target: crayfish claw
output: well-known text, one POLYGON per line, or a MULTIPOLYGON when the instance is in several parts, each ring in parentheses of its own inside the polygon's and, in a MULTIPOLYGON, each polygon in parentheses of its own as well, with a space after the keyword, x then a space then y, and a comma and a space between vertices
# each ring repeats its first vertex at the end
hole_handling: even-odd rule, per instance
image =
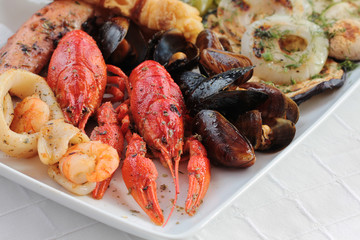
POLYGON ((164 217, 158 201, 156 190, 156 181, 158 174, 154 163, 150 159, 145 157, 146 151, 146 145, 142 138, 137 134, 133 134, 128 146, 126 153, 126 157, 124 161, 122 169, 122 173, 125 184, 128 189, 130 193, 138 204, 154 223, 161 226, 164 222, 164 217))
POLYGON ((185 210, 188 215, 193 216, 202 202, 205 195, 208 189, 210 181, 211 176, 210 169, 210 162, 206 155, 206 151, 203 145, 196 139, 193 137, 186 141, 185 150, 190 151, 190 157, 187 168, 188 172, 189 180, 189 187, 185 205, 185 210))

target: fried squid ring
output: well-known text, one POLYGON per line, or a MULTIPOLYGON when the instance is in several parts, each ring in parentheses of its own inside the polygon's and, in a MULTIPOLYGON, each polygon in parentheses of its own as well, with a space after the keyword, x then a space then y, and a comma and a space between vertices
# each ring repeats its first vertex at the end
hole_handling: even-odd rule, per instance
POLYGON ((323 67, 327 59, 329 42, 325 35, 323 30, 317 25, 305 19, 297 19, 289 16, 281 15, 273 15, 273 16, 257 21, 249 26, 242 38, 242 44, 241 53, 249 58, 255 66, 254 75, 266 81, 269 81, 279 85, 288 85, 304 81, 319 73, 323 67))
POLYGON ((51 165, 57 163, 60 159, 67 151, 69 147, 76 144, 90 141, 87 135, 77 128, 69 123, 65 123, 63 119, 57 119, 55 120, 49 121, 46 125, 42 127, 39 134, 38 145, 38 152, 41 162, 47 165, 51 165))
POLYGON ((75 194, 80 195, 85 195, 89 194, 94 190, 96 186, 96 182, 86 182, 82 184, 76 184, 67 179, 60 171, 58 164, 53 164, 55 165, 50 166, 48 170, 48 175, 53 178, 56 182, 67 190, 75 194))
POLYGON ((10 94, 6 94, 4 98, 3 111, 5 119, 7 125, 10 125, 14 117, 14 109, 12 100, 10 94))
POLYGON ((37 151, 37 147, 38 133, 29 134, 25 133, 20 134, 13 131, 9 128, 4 112, 5 107, 4 99, 8 92, 22 99, 28 96, 36 94, 46 103, 48 104, 50 111, 50 119, 56 119, 64 117, 61 110, 58 105, 52 91, 44 79, 41 77, 25 70, 19 70, 11 69, 1 74, 0 79, 0 150, 13 157, 24 158, 28 158, 36 155, 37 151))

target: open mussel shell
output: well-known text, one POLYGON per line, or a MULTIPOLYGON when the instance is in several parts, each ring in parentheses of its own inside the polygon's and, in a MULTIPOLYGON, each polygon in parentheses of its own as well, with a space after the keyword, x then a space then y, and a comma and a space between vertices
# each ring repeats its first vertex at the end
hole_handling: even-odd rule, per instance
POLYGON ((236 120, 232 122, 236 128, 248 139, 256 151, 257 148, 258 149, 261 144, 262 136, 262 120, 261 113, 257 110, 252 110, 238 115, 236 120))
POLYGON ((230 90, 228 91, 222 91, 201 100, 199 104, 197 104, 193 107, 192 111, 196 112, 205 109, 215 110, 220 112, 229 119, 235 119, 238 115, 247 111, 252 110, 256 108, 261 104, 268 98, 267 94, 258 91, 246 90, 230 90))
POLYGON ((138 25, 131 21, 130 24, 127 35, 126 35, 124 40, 119 46, 116 50, 111 56, 111 62, 121 67, 123 71, 128 72, 145 60, 147 56, 148 50, 148 42, 145 38, 144 34, 138 25), (121 45, 128 45, 128 51, 124 50, 121 45), (126 60, 124 61, 125 57, 124 59, 123 55, 126 54, 126 60))
POLYGON ((98 30, 96 40, 105 60, 107 60, 110 56, 117 48, 118 46, 123 40, 127 34, 129 28, 130 22, 130 20, 124 17, 114 17, 102 24, 102 25, 98 30))
POLYGON ((177 84, 182 92, 183 95, 186 100, 192 92, 194 91, 199 84, 206 80, 205 76, 199 73, 192 71, 186 71, 172 76, 174 80, 177 84))
POLYGON ((211 110, 202 110, 194 117, 194 132, 201 136, 202 141, 207 151, 210 161, 215 165, 229 167, 244 168, 249 167, 254 164, 256 158, 253 147, 250 143, 236 128, 233 124, 232 124, 223 116, 219 112, 211 110))
POLYGON ((248 67, 242 68, 242 67, 229 70, 223 73, 218 74, 201 82, 189 95, 189 96, 186 100, 187 106, 197 108, 198 105, 201 105, 201 101, 206 98, 215 94, 216 94, 225 89, 230 85, 234 83, 237 79, 253 69, 253 65, 248 67))
POLYGON ((277 88, 264 83, 254 82, 246 82, 238 87, 250 90, 259 91, 268 94, 268 99, 262 104, 257 108, 262 114, 262 119, 282 118, 286 118, 296 123, 299 117, 299 109, 296 103, 286 96, 277 88))
MULTIPOLYGON (((248 57, 238 54, 226 51, 210 48, 208 48, 201 51, 200 56, 199 62, 202 68, 208 76, 212 76, 224 72, 233 68, 244 67, 252 66, 252 62, 248 57)), ((236 80, 235 84, 241 84, 247 82, 251 78, 253 74, 253 69, 236 80)))
POLYGON ((186 70, 190 70, 196 67, 198 62, 199 56, 199 49, 192 43, 187 41, 183 34, 180 30, 176 29, 171 29, 157 34, 150 40, 149 47, 150 58, 160 63, 166 68, 169 73, 174 73, 186 70))
POLYGON ((259 151, 278 151, 284 148, 290 144, 294 137, 296 132, 295 124, 291 121, 286 119, 280 118, 275 118, 271 119, 267 119, 263 121, 263 130, 262 144, 256 149, 259 151))

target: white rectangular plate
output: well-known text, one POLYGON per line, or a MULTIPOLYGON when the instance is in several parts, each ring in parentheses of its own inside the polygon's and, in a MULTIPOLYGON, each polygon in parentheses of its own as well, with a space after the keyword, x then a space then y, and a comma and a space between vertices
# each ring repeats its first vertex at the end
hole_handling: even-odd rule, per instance
MULTIPOLYGON (((352 91, 360 85, 356 81, 359 77, 360 71, 356 70, 348 78, 344 86, 337 90, 324 93, 311 99, 300 106, 301 113, 300 120, 296 125, 297 131, 294 141, 286 149, 279 153, 269 154, 256 153, 257 160, 254 166, 244 170, 234 169, 212 168, 212 177, 210 186, 204 202, 195 216, 189 217, 183 209, 187 190, 186 166, 182 163, 180 178, 180 193, 177 205, 172 217, 166 227, 155 226, 137 205, 127 191, 119 171, 115 174, 111 186, 102 200, 95 200, 88 196, 74 196, 55 183, 47 174, 47 166, 43 165, 37 157, 30 159, 19 159, 11 158, 0 152, 0 175, 74 210, 116 228, 144 238, 152 238, 177 239, 184 238, 198 232, 211 219, 215 216, 276 163, 282 160, 286 160, 287 153, 295 146, 313 129, 352 91)), ((15 32, 17 28, 48 1, 35 0, 19 1, 12 1, 0 0, 0 28, 1 32, 5 30, 5 34, 0 34, 0 44, 5 42, 11 31, 15 32), (14 12, 7 11, 12 8, 14 12)), ((173 184, 168 170, 156 163, 159 172, 158 187, 165 183, 167 187, 166 191, 158 189, 158 194, 163 211, 166 218, 171 208, 171 200, 174 196, 173 184)))

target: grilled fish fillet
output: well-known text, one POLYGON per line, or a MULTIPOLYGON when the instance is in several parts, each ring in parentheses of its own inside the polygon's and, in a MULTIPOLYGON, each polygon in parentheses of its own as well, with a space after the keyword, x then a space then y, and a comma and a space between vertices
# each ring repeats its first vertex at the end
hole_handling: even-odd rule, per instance
POLYGON ((38 74, 49 61, 58 40, 67 32, 76 29, 80 29, 83 22, 85 22, 94 12, 93 6, 89 4, 71 0, 59 0, 53 2, 36 12, 30 19, 25 22, 13 36, 9 38, 6 44, 0 50, 0 74, 10 68, 20 69, 24 69, 32 72, 38 74))

